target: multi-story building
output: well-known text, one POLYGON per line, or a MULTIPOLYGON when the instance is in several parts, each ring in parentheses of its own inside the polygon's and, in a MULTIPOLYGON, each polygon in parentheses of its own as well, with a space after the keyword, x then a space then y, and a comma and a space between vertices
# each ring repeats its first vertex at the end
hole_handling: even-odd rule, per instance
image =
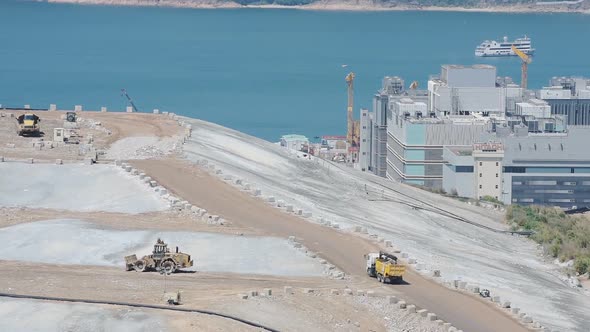
POLYGON ((572 126, 583 125, 585 126, 590 125, 590 93, 589 80, 584 78, 569 78, 563 77, 559 78, 555 77, 550 80, 550 86, 542 88, 538 93, 538 97, 546 101, 550 106, 551 110, 551 114, 564 115, 567 119, 568 125, 572 126))
POLYGON ((388 111, 396 101, 409 96, 417 100, 427 101, 427 91, 411 89, 406 90, 404 86, 404 80, 396 76, 385 76, 382 82, 382 87, 373 98, 373 106, 372 111, 364 113, 361 109, 361 122, 365 119, 364 124, 361 124, 360 136, 365 138, 365 143, 361 137, 361 142, 359 166, 361 170, 368 171, 382 177, 386 177, 387 141, 387 115, 388 111))
POLYGON ((443 166, 446 162, 443 158, 443 146, 455 146, 470 145, 478 139, 485 130, 489 119, 475 115, 438 117, 431 113, 426 117, 427 105, 421 102, 415 102, 410 99, 403 99, 396 103, 390 114, 389 124, 387 128, 387 178, 404 182, 416 184, 438 189, 442 188, 443 166))

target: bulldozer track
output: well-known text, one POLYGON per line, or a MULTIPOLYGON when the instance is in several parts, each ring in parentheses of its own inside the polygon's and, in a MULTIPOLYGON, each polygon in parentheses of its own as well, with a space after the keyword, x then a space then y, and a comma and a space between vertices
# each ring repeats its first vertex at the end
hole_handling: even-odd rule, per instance
POLYGON ((143 308, 161 310, 177 311, 182 312, 196 313, 214 316, 232 320, 257 328, 273 332, 278 332, 280 331, 245 319, 226 314, 205 310, 185 308, 181 308, 169 306, 156 305, 113 301, 107 301, 87 299, 64 298, 58 297, 41 296, 17 294, 5 293, 0 293, 0 297, 4 297, 20 299, 29 299, 50 301, 69 302, 76 303, 97 304, 143 308))

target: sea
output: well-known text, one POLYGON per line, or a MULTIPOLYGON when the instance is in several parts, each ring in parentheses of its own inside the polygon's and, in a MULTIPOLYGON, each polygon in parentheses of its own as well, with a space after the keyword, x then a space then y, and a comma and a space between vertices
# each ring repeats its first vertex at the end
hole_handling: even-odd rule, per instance
POLYGON ((490 64, 497 67, 498 75, 512 77, 520 83, 520 61, 516 58, 476 58, 473 49, 485 39, 515 38, 524 35, 531 36, 536 53, 529 69, 529 88, 541 88, 554 76, 590 76, 590 14, 530 14, 408 11, 392 12, 315 11, 291 9, 196 9, 75 5, 16 0, 0 0, 0 103, 5 107, 21 107, 26 104, 42 109, 56 103, 60 109, 71 109, 78 104, 91 111, 103 106, 122 112, 129 103, 120 90, 125 89, 140 111, 147 112, 157 109, 214 122, 271 141, 278 141, 281 135, 295 133, 313 138, 324 135, 343 135, 346 131, 347 86, 344 77, 351 71, 355 73, 354 110, 357 118, 360 108, 372 108, 372 97, 380 87, 383 76, 396 75, 405 79, 407 85, 416 80, 421 88, 426 87, 429 76, 439 74, 441 64, 490 64))

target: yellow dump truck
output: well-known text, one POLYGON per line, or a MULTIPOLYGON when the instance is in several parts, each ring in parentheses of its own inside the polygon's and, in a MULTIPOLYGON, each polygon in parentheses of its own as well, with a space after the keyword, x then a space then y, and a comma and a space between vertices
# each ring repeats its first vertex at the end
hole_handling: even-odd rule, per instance
POLYGON ((406 269, 405 265, 398 263, 397 257, 391 254, 382 251, 378 253, 370 253, 365 255, 367 266, 367 272, 369 276, 376 277, 379 282, 386 283, 401 282, 406 269))
POLYGON ((41 120, 37 115, 33 114, 24 114, 17 117, 17 134, 20 136, 30 135, 33 136, 38 136, 40 133, 40 128, 39 123, 41 120))

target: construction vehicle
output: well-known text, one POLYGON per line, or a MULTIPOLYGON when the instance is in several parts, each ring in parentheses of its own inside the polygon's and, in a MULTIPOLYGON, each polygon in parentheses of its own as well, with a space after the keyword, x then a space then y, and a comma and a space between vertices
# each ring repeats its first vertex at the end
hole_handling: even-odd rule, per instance
POLYGON ((514 53, 522 60, 521 87, 525 91, 527 87, 528 73, 528 65, 532 62, 532 58, 528 55, 514 46, 512 44, 511 48, 514 53))
POLYGON ((162 240, 158 238, 151 255, 144 256, 138 260, 136 255, 125 256, 126 271, 134 270, 138 272, 151 271, 149 270, 161 271, 167 274, 173 273, 182 268, 187 268, 193 266, 193 262, 190 255, 179 251, 177 246, 175 252, 171 253, 166 244, 162 240))
POLYGON ((376 277, 379 282, 386 283, 401 282, 406 269, 405 265, 398 263, 398 258, 392 254, 381 251, 378 253, 370 253, 365 255, 367 272, 369 276, 376 277))
POLYGON ((27 114, 24 114, 17 117, 17 133, 19 136, 23 136, 27 135, 32 136, 38 136, 40 133, 40 128, 39 123, 41 120, 37 115, 31 113, 27 114))
POLYGON ((410 84, 409 89, 412 90, 416 90, 418 87, 418 82, 416 81, 414 81, 410 84))

